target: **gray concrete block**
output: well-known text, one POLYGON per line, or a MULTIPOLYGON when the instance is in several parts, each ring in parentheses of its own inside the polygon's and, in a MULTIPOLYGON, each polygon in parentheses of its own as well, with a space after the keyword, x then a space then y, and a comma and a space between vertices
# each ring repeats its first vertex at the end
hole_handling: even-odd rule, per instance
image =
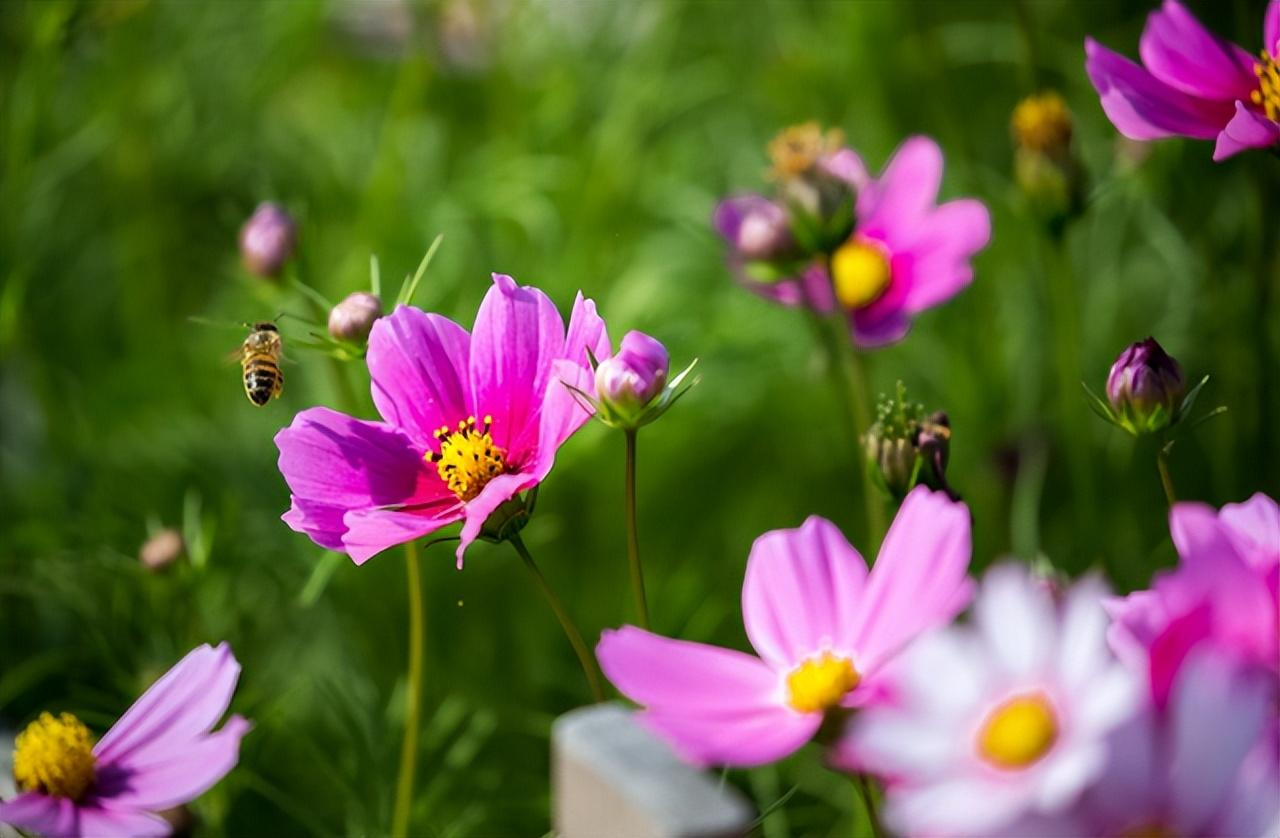
POLYGON ((633 712, 615 704, 584 707, 561 716, 553 725, 552 784, 554 825, 560 838, 735 838, 746 834, 754 818, 752 806, 737 790, 679 760, 668 745, 636 722, 633 712))

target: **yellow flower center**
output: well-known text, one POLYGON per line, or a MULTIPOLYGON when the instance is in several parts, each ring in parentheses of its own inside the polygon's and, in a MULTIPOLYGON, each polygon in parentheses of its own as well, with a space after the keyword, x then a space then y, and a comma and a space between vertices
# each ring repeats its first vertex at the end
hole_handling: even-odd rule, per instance
POLYGON ((475 498, 489 481, 508 470, 504 450, 496 445, 490 433, 493 417, 485 416, 482 425, 477 426, 477 419, 473 416, 459 422, 456 430, 444 425, 433 434, 440 443, 440 452, 428 452, 425 458, 436 465, 439 476, 456 495, 464 502, 475 498))
POLYGON ((772 173, 776 179, 784 179, 804 174, 810 170, 825 157, 837 150, 843 141, 843 134, 837 128, 824 132, 818 122, 811 121, 785 129, 768 144, 768 152, 773 164, 772 173))
POLYGON ((837 705, 846 694, 858 685, 860 677, 851 660, 825 652, 819 656, 807 659, 786 677, 790 705, 796 710, 802 712, 823 712, 837 705))
POLYGON ((1058 726, 1052 707, 1042 695, 1019 696, 1003 703, 988 715, 979 735, 978 748, 980 755, 995 767, 1006 769, 1020 769, 1028 767, 1044 756, 1055 742, 1058 734, 1058 726))
POLYGON ((1014 138, 1018 146, 1028 150, 1048 153, 1065 151, 1071 139, 1073 128, 1071 115, 1062 96, 1051 91, 1024 98, 1016 107, 1012 115, 1011 126, 1014 138))
POLYGON ((86 792, 95 780, 95 758, 92 752, 94 741, 87 727, 72 714, 64 713, 56 717, 45 711, 16 737, 13 774, 16 782, 21 791, 38 791, 52 796, 77 800, 86 792))
POLYGON ((1269 119, 1280 122, 1280 66, 1265 48, 1261 54, 1261 60, 1255 64, 1254 71, 1259 80, 1259 88, 1251 92, 1251 101, 1256 105, 1261 106, 1269 119))
POLYGON ((892 277, 890 263, 883 249, 872 242, 855 240, 844 243, 832 256, 832 278, 837 299, 845 308, 853 310, 865 307, 876 301, 887 289, 892 277))

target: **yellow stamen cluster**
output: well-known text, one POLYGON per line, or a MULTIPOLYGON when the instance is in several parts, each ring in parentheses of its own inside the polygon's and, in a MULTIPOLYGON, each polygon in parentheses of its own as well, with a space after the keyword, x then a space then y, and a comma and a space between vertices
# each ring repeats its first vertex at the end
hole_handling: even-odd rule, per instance
POLYGON ((1016 106, 1011 119, 1012 134, 1018 147, 1032 151, 1053 154, 1060 154, 1066 151, 1073 133, 1072 117, 1062 97, 1055 92, 1049 91, 1025 98, 1016 106))
POLYGON ((823 712, 837 705, 860 681, 860 676, 850 659, 824 652, 819 656, 807 659, 786 677, 790 705, 796 710, 802 712, 823 712))
POLYGON ((1025 695, 1010 699, 997 707, 987 717, 978 736, 978 750, 981 757, 997 768, 1012 770, 1026 768, 1039 760, 1050 750, 1058 736, 1058 725, 1053 709, 1045 697, 1038 695, 1025 695))
POLYGON ((495 444, 490 432, 493 417, 485 416, 482 424, 477 426, 477 419, 473 416, 458 423, 456 430, 444 425, 433 434, 440 443, 440 451, 426 454, 426 459, 436 465, 439 476, 463 502, 476 498, 490 480, 507 471, 506 452, 495 444))
POLYGON ((87 727, 72 714, 63 713, 56 717, 45 711, 16 737, 13 774, 16 782, 21 791, 38 791, 52 796, 77 800, 89 789, 95 778, 95 758, 92 752, 94 741, 87 727))
POLYGON ((768 152, 773 164, 772 175, 779 180, 798 176, 808 172, 823 159, 838 149, 843 141, 843 134, 837 129, 823 131, 819 123, 811 121, 798 125, 789 127, 776 136, 768 145, 768 152))
POLYGON ((890 263, 883 249, 873 243, 855 239, 845 243, 833 254, 831 267, 834 290, 838 300, 846 309, 853 310, 863 308, 874 302, 887 290, 892 277, 890 263))
POLYGON ((1255 64, 1254 71, 1259 80, 1259 88, 1251 92, 1250 97, 1253 103, 1263 108, 1267 118, 1276 121, 1280 121, 1280 64, 1264 48, 1259 62, 1255 64))

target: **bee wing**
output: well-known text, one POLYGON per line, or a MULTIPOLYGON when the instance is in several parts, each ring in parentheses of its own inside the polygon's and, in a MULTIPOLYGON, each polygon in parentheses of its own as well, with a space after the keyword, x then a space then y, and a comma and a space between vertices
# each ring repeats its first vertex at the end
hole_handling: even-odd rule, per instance
POLYGON ((226 365, 240 364, 242 363, 244 351, 242 346, 238 346, 226 354, 223 359, 223 363, 226 365))

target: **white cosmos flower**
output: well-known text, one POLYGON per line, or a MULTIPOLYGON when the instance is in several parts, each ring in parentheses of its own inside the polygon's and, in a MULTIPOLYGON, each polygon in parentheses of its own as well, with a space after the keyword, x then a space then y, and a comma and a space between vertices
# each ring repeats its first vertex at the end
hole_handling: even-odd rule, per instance
POLYGON ((860 714, 834 754, 837 764, 877 773, 887 779, 885 821, 899 833, 945 836, 990 834, 1025 816, 1060 812, 1071 804, 1107 764, 1109 733, 1136 712, 1143 692, 1138 678, 1114 659, 1104 639, 1108 621, 1100 600, 1108 593, 1102 581, 1092 576, 1076 584, 1059 602, 1019 564, 994 566, 986 575, 968 625, 953 625, 924 636, 896 662, 898 700, 892 705, 870 708, 860 714))

